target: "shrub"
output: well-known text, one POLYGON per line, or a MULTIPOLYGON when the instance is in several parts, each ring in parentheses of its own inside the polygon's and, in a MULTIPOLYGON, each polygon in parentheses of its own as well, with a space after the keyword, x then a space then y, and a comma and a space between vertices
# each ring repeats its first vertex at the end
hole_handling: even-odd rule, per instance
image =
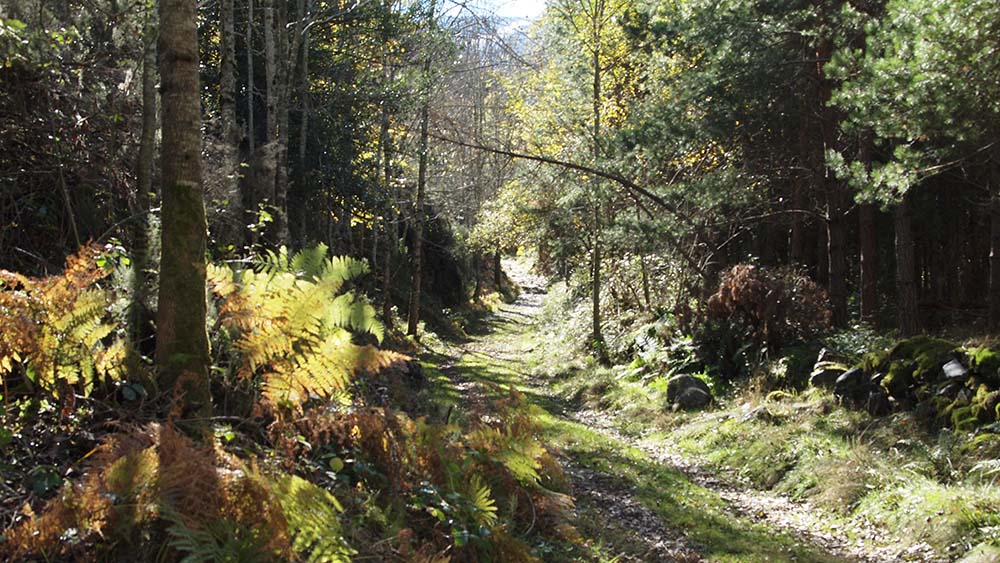
POLYGON ((785 344, 809 339, 828 329, 831 324, 832 317, 826 292, 801 272, 790 268, 779 268, 771 269, 750 265, 737 265, 724 274, 718 291, 708 301, 707 313, 710 320, 726 321, 740 329, 747 340, 770 351, 775 351, 785 344))

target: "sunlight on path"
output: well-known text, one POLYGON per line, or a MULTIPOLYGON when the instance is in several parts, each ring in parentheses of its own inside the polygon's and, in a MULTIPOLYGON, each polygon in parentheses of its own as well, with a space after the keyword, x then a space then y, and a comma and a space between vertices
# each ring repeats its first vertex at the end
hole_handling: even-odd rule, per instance
POLYGON ((784 505, 765 502, 764 496, 730 487, 667 450, 639 443, 616 432, 605 415, 591 411, 577 411, 552 392, 548 383, 529 375, 529 359, 542 353, 536 325, 545 297, 544 280, 531 274, 523 260, 504 264, 507 270, 523 289, 518 299, 484 320, 471 339, 458 345, 453 358, 441 370, 460 394, 463 403, 482 405, 500 387, 515 386, 539 409, 538 418, 545 431, 544 440, 556 448, 572 482, 578 505, 580 531, 592 547, 597 561, 610 554, 619 556, 615 561, 713 561, 862 562, 889 561, 885 558, 865 556, 825 535, 813 532, 798 520, 770 518, 771 513, 783 511, 784 505))

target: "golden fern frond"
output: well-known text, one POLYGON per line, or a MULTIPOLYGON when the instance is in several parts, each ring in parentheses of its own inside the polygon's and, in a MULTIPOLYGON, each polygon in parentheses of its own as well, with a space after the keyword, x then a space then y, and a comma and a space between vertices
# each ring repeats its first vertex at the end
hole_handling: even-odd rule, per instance
POLYGON ((377 320, 375 308, 365 301, 359 300, 353 292, 348 292, 336 298, 329 308, 329 321, 330 325, 374 335, 380 343, 384 338, 384 325, 377 320))
POLYGON ((337 295, 343 283, 368 271, 366 262, 343 257, 325 258, 328 250, 323 244, 290 257, 285 247, 260 259, 257 271, 247 270, 234 275, 221 268, 209 269, 214 293, 222 299, 219 309, 222 326, 234 332, 235 347, 243 359, 236 371, 244 377, 263 376, 262 394, 266 404, 296 407, 313 398, 327 399, 345 394, 352 377, 361 371, 380 368, 401 357, 352 343, 352 334, 371 334, 380 342, 384 336, 384 326, 377 320, 375 309, 353 292, 337 295))
POLYGON ((280 504, 292 538, 293 550, 305 554, 305 560, 309 563, 332 563, 349 562, 356 551, 351 548, 341 534, 339 515, 343 510, 336 498, 329 492, 297 476, 284 474, 271 481, 272 491, 280 504))
POLYGON ((520 482, 526 484, 536 484, 540 478, 538 471, 541 467, 539 459, 546 451, 532 435, 519 435, 507 429, 503 429, 484 426, 468 434, 469 445, 474 448, 483 451, 488 457, 502 464, 520 482))
POLYGON ((63 274, 41 278, 33 278, 0 271, 0 377, 22 367, 32 380, 47 392, 58 391, 60 381, 72 385, 84 382, 88 393, 98 372, 117 378, 121 370, 106 369, 123 349, 117 340, 110 344, 110 353, 105 349, 106 340, 119 328, 108 312, 110 295, 95 284, 111 272, 96 265, 103 248, 90 244, 68 259, 63 274))
POLYGON ((320 278, 327 281, 341 284, 367 274, 370 270, 367 262, 344 256, 338 256, 330 259, 326 262, 325 267, 320 278))

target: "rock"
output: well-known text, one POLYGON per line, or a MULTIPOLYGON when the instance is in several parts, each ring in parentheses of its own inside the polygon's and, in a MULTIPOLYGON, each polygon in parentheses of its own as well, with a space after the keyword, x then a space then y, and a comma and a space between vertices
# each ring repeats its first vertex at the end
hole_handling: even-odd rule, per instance
POLYGON ((417 360, 410 360, 406 362, 406 374, 413 385, 419 388, 423 387, 426 383, 427 379, 422 366, 417 360))
POLYGON ((705 381, 691 375, 683 374, 672 377, 668 382, 667 389, 667 402, 676 407, 687 409, 695 409, 704 407, 712 401, 711 391, 705 381))
POLYGON ((967 553, 958 563, 1000 563, 1000 547, 993 546, 986 543, 982 543, 977 546, 967 553))
POLYGON ((867 397, 870 386, 870 381, 866 379, 864 372, 859 368, 854 368, 841 374, 835 381, 833 387, 834 393, 838 398, 859 401, 867 397))
POLYGON ((951 381, 963 381, 969 378, 969 370, 955 359, 953 359, 944 364, 942 369, 946 378, 951 381))
POLYGON ((865 406, 866 411, 873 417, 884 416, 888 414, 893 410, 888 396, 882 388, 878 387, 874 387, 869 392, 865 406))
POLYGON ((949 382, 942 386, 936 394, 936 396, 950 398, 954 399, 958 392, 964 386, 958 382, 949 382))
POLYGON ((679 395, 675 404, 681 409, 688 410, 700 409, 711 403, 712 397, 710 393, 702 389, 696 388, 690 388, 685 390, 679 395))
POLYGON ((827 348, 822 348, 819 353, 816 362, 818 364, 826 362, 835 363, 841 362, 843 358, 838 354, 831 350, 827 348))
POLYGON ((839 377, 847 371, 847 367, 840 363, 828 361, 820 361, 815 364, 810 379, 810 385, 815 387, 832 388, 839 377))

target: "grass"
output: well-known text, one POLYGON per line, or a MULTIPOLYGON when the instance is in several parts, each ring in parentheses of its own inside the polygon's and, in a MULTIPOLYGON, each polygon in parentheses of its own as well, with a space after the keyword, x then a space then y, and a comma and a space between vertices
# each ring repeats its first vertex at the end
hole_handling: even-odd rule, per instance
MULTIPOLYGON (((440 364, 439 358, 424 365, 434 389, 430 398, 442 405, 458 405, 463 402, 454 381, 473 382, 480 393, 490 396, 511 385, 519 390, 536 406, 536 417, 543 431, 542 440, 580 466, 609 476, 617 490, 629 490, 634 498, 660 518, 665 529, 681 531, 707 560, 720 562, 793 561, 831 562, 840 560, 805 546, 792 537, 734 512, 716 492, 698 485, 676 469, 656 462, 645 452, 565 417, 568 412, 594 400, 600 406, 636 415, 635 432, 644 425, 648 415, 654 421, 656 400, 642 385, 624 381, 610 370, 597 371, 588 363, 574 357, 573 347, 560 347, 558 335, 541 332, 522 323, 492 317, 484 324, 470 327, 468 333, 478 338, 474 346, 465 347, 468 342, 450 342, 447 353, 460 359, 439 372, 431 364, 440 364), (580 374, 595 376, 585 385, 580 385, 580 374), (567 377, 559 371, 568 365, 571 376, 567 377)), ((611 560, 620 555, 642 556, 638 543, 629 535, 628 522, 607 523, 596 508, 584 503, 580 508, 577 526, 586 541, 577 545, 540 545, 535 547, 546 561, 611 560)))
MULTIPOLYGON (((673 413, 665 408, 663 390, 655 377, 637 375, 627 367, 603 368, 584 358, 577 343, 587 338, 570 293, 559 289, 551 293, 542 312, 543 321, 534 331, 509 336, 536 341, 522 346, 534 351, 524 359, 523 366, 548 393, 560 397, 562 410, 587 409, 606 413, 619 433, 648 445, 666 444, 724 478, 809 501, 816 510, 816 522, 830 533, 846 539, 920 550, 951 562, 967 554, 970 561, 1000 561, 1000 435, 928 430, 925 422, 908 413, 878 419, 840 407, 830 393, 815 389, 765 394, 761 385, 748 384, 721 392, 714 409, 699 413, 673 413)), ((773 539, 773 530, 759 530, 732 516, 718 498, 677 474, 650 461, 642 451, 627 448, 557 416, 560 411, 551 409, 544 419, 548 437, 582 465, 615 476, 636 490, 643 502, 662 516, 666 525, 681 528, 702 545, 707 559, 721 561, 787 560, 813 561, 821 555, 805 553, 788 554, 795 542, 773 539)))

